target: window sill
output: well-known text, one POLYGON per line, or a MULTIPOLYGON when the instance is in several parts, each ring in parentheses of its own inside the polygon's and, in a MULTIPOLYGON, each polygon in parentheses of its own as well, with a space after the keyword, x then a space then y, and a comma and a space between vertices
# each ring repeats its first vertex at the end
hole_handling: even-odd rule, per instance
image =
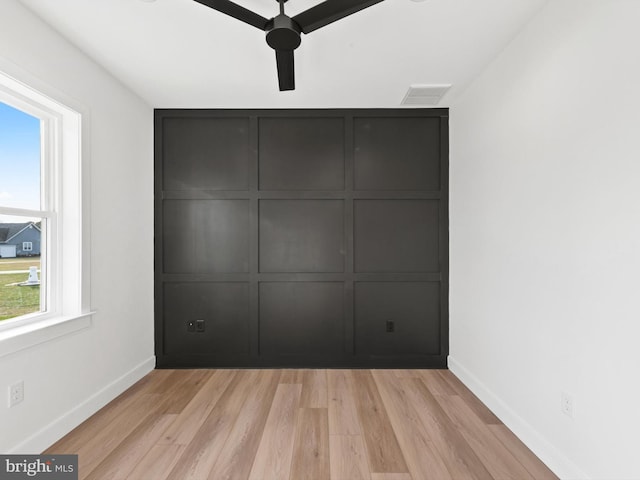
POLYGON ((96 312, 89 312, 87 313, 64 317, 60 316, 20 326, 3 331, 0 331, 0 357, 8 355, 54 339, 87 328, 91 325, 91 317, 96 312))

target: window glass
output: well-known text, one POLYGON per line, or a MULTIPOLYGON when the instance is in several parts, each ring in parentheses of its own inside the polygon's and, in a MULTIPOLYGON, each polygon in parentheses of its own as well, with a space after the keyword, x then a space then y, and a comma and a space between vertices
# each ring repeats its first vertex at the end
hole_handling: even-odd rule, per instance
POLYGON ((41 209, 40 192, 41 145, 40 119, 0 102, 0 206, 37 210, 41 209))
POLYGON ((40 311, 43 305, 41 290, 41 245, 43 225, 47 222, 35 214, 43 208, 41 197, 41 120, 0 102, 0 321, 40 311))

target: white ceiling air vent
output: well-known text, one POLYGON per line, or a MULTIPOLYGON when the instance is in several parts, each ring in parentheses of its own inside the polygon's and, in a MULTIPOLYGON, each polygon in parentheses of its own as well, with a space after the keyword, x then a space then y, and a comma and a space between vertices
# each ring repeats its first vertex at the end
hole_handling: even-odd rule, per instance
POLYGON ((441 99, 451 87, 451 84, 442 84, 440 85, 411 85, 401 104, 406 105, 434 106, 438 105, 441 99))

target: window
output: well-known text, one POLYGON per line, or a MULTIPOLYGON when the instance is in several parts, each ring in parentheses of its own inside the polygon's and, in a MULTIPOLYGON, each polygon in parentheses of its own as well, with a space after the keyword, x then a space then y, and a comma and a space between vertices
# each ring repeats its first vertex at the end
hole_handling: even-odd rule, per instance
POLYGON ((83 109, 69 108, 67 102, 54 99, 0 72, 0 258, 0 356, 65 333, 89 324, 87 244, 82 240, 88 237, 88 218, 84 209, 88 197, 86 175, 82 153, 83 109), (18 271, 18 277, 9 279, 8 271, 18 271), (2 287, 13 283, 10 293, 2 287))

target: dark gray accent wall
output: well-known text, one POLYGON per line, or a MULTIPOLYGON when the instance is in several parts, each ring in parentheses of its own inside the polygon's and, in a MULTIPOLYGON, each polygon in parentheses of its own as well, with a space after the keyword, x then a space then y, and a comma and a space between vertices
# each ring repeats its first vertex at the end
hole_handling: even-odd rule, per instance
POLYGON ((158 367, 446 367, 448 345, 448 109, 410 109, 404 110, 155 110, 155 336, 158 367))

